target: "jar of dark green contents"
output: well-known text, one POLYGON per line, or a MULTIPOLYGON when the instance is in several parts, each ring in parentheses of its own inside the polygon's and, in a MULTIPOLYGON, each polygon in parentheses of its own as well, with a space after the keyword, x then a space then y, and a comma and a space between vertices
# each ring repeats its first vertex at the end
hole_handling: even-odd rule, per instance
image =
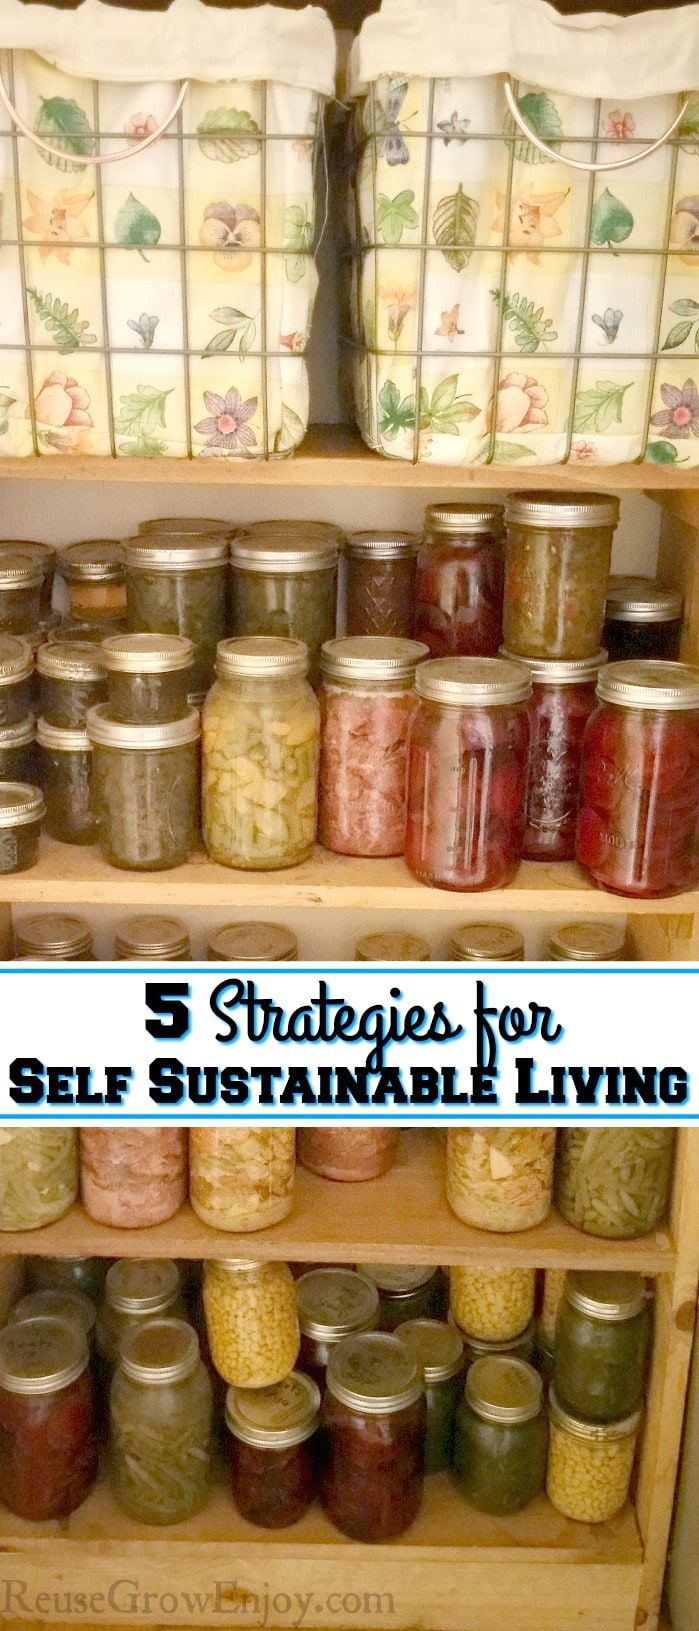
POLYGON ((58 913, 43 913, 21 921, 15 935, 15 958, 36 961, 88 961, 94 958, 92 933, 86 920, 75 914, 58 913))
POLYGON ((14 540, 0 544, 0 556, 13 552, 18 552, 34 562, 42 578, 40 593, 39 614, 42 619, 51 613, 54 578, 55 574, 57 553, 54 546, 42 542, 23 540, 14 540))
POLYGON ((137 870, 163 870, 183 864, 197 845, 199 830, 199 714, 192 710, 180 721, 159 725, 128 725, 114 721, 102 705, 88 714, 88 729, 94 750, 94 778, 98 813, 100 819, 99 836, 104 858, 113 866, 137 870))
POLYGON ((97 838, 99 822, 93 786, 93 753, 91 740, 85 729, 61 729, 40 718, 37 722, 36 735, 39 748, 39 775, 46 802, 46 829, 50 836, 63 843, 85 845, 93 844, 97 838))
POLYGON ((462 1340, 454 1326, 434 1319, 414 1319, 396 1327, 395 1335, 405 1342, 420 1365, 424 1376, 427 1419, 424 1452, 426 1473, 443 1470, 451 1464, 453 1443, 455 1414, 463 1390, 464 1348, 462 1340))
POLYGON ((191 693, 206 689, 213 680, 217 645, 226 635, 227 543, 225 536, 156 534, 128 540, 125 546, 128 627, 131 632, 165 633, 182 636, 192 641, 194 662, 188 678, 191 693))
POLYGON ((537 1494, 544 1482, 546 1468, 547 1428, 541 1376, 528 1364, 512 1357, 496 1357, 477 1360, 468 1371, 463 1397, 457 1410, 454 1445, 454 1470, 458 1481, 468 1499, 481 1510, 497 1516, 521 1510, 537 1494))
POLYGON ((24 782, 8 781, 0 783, 0 874, 6 874, 27 870, 38 861, 40 829, 46 812, 44 796, 38 787, 24 782))
POLYGON ((33 650, 28 640, 18 636, 0 635, 0 726, 17 724, 24 719, 31 709, 31 681, 34 665, 33 650))
POLYGON ((232 631, 234 635, 270 635, 301 640, 308 646, 311 678, 317 675, 321 645, 335 636, 338 565, 342 536, 334 527, 318 523, 263 523, 236 533, 230 545, 232 580, 232 631))
POLYGON ((554 1383, 557 1396, 564 1407, 592 1421, 612 1422, 635 1410, 643 1395, 650 1339, 650 1319, 643 1279, 636 1273, 588 1271, 578 1270, 568 1274, 558 1316, 554 1365, 554 1383))
POLYGON ((0 781, 34 782, 37 778, 34 717, 29 713, 25 718, 14 724, 0 726, 0 781))
POLYGON ((0 546, 0 632, 21 635, 34 628, 39 619, 40 600, 43 575, 39 562, 29 554, 22 553, 18 547, 0 546))
POLYGON ((102 661, 107 672, 110 712, 113 718, 129 724, 150 724, 165 723, 180 719, 187 713, 194 659, 192 641, 181 635, 154 633, 127 633, 109 637, 102 645, 102 661))
POLYGON ((39 712, 49 725, 65 729, 84 729, 88 710, 107 698, 106 680, 98 648, 89 641, 56 641, 44 643, 38 649, 36 663, 39 685, 39 712))

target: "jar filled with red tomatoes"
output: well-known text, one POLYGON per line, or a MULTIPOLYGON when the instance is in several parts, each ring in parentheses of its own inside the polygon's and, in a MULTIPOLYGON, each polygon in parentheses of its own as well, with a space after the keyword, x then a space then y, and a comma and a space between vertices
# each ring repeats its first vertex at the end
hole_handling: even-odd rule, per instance
POLYGON ((42 1316, 10 1324, 0 1332, 0 1499, 15 1514, 34 1523, 68 1516, 86 1499, 97 1473, 98 1450, 87 1336, 77 1325, 52 1316, 42 1316))
POLYGON ((323 1416, 325 1444, 320 1496, 328 1516, 342 1533, 363 1543, 381 1543, 404 1533, 416 1518, 422 1498, 426 1417, 423 1375, 417 1360, 404 1343, 390 1334, 372 1332, 346 1337, 332 1350, 327 1369, 323 1416))
POLYGON ((527 765, 530 731, 527 707, 531 692, 529 672, 523 665, 500 658, 456 658, 428 661, 417 668, 416 683, 419 705, 409 733, 406 862, 412 873, 423 883, 456 890, 480 890, 504 886, 511 880, 522 852, 527 765))
POLYGON ((619 513, 619 500, 607 494, 587 493, 564 495, 548 492, 511 494, 507 504, 507 537, 505 558, 504 642, 508 649, 523 657, 570 660, 593 656, 600 647, 613 536, 619 513))
POLYGON ((485 503, 481 505, 450 503, 427 506, 425 522, 426 534, 417 558, 415 638, 426 641, 433 657, 456 655, 496 655, 502 636, 503 586, 503 509, 499 504, 485 503))
POLYGON ((584 742, 580 808, 576 847, 577 859, 601 886, 619 894, 644 898, 672 895, 696 886, 699 876, 699 668, 672 662, 641 660, 611 664, 601 671, 597 687, 598 707, 587 725, 584 742))
MULTIPOLYGON (((572 860, 575 854, 575 832, 579 798, 580 767, 584 732, 588 720, 596 705, 595 686, 598 675, 606 659, 606 653, 600 649, 592 658, 570 661, 519 659, 529 669, 532 685, 529 715, 531 736, 528 765, 523 855, 529 859, 547 861, 572 860)), ((512 656, 503 647, 502 656, 512 656)))

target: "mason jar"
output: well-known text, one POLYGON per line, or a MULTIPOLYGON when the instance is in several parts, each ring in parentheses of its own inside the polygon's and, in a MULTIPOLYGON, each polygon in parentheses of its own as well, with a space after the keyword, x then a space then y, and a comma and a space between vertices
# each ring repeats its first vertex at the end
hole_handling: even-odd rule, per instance
POLYGON ((641 1410, 637 1409, 621 1419, 605 1423, 591 1422, 562 1407, 554 1390, 549 1389, 549 1439, 546 1484, 546 1493, 553 1506, 566 1517, 582 1523, 599 1523, 609 1521, 624 1507, 628 1496, 642 1416, 641 1410))
POLYGON ((195 1329, 183 1321, 171 1318, 148 1321, 125 1335, 110 1393, 110 1480, 116 1504, 140 1524, 178 1524, 201 1509, 207 1500, 211 1482, 213 1407, 212 1386, 201 1356, 195 1329))
POLYGON ((75 1289, 55 1287, 30 1291, 19 1299, 10 1310, 8 1321, 14 1323, 46 1317, 59 1319, 71 1325, 86 1338, 90 1348, 94 1340, 97 1312, 94 1301, 84 1293, 75 1289))
POLYGON ((75 1325, 53 1317, 40 1317, 6 1325, 0 1333, 0 1487, 4 1504, 18 1516, 32 1523, 68 1517, 86 1498, 97 1476, 98 1446, 87 1337, 75 1325))
POLYGON ((524 939, 521 933, 510 926, 493 923, 473 923, 463 924, 452 932, 449 942, 449 957, 451 961, 485 962, 501 961, 507 962, 524 960, 524 939))
POLYGON ((650 1344, 650 1318, 647 1298, 642 1277, 634 1272, 577 1271, 568 1273, 558 1315, 554 1367, 554 1385, 558 1399, 565 1408, 594 1421, 609 1421, 617 1419, 636 1409, 643 1395, 650 1344))
POLYGON ((92 932, 86 919, 74 914, 57 912, 42 914, 21 920, 15 931, 15 958, 37 961, 92 961, 94 957, 92 932))
POLYGON ((197 845, 199 830, 199 714, 193 709, 180 721, 159 725, 128 725, 114 721, 104 705, 90 711, 87 728, 94 750, 94 781, 99 822, 99 838, 104 858, 113 866, 136 870, 162 870, 183 864, 197 845))
POLYGON ((299 1353, 300 1337, 294 1280, 288 1265, 277 1261, 258 1261, 221 1258, 205 1262, 203 1298, 208 1344, 213 1364, 219 1374, 230 1386, 259 1389, 280 1382, 295 1366, 299 1353))
POLYGON ((347 1337, 334 1348, 328 1363, 322 1416, 325 1448, 321 1479, 321 1500, 328 1517, 343 1534, 361 1543, 381 1543, 402 1535, 416 1519, 422 1499, 426 1413, 423 1378, 419 1364, 405 1344, 395 1337, 377 1331, 347 1337))
POLYGON ((542 1379, 536 1370, 524 1361, 510 1357, 490 1357, 476 1360, 468 1369, 464 1394, 457 1411, 454 1444, 454 1469, 457 1480, 468 1500, 479 1509, 496 1516, 518 1511, 528 1504, 543 1486, 546 1472, 547 1428, 542 1379))
POLYGON ((551 935, 548 946, 548 958, 553 961, 599 962, 627 960, 626 939, 626 927, 603 920, 586 920, 560 925, 551 935))
POLYGON ((556 1134, 554 1129, 532 1128, 449 1128, 447 1135, 447 1198, 452 1209, 462 1221, 474 1227, 496 1232, 513 1232, 531 1228, 545 1219, 551 1207, 556 1134))
POLYGON ((111 539, 97 539, 70 545, 60 552, 57 561, 57 570, 67 587, 71 615, 76 621, 97 624, 97 633, 103 624, 123 618, 127 606, 123 551, 119 542, 111 539))
POLYGON ((347 636, 375 636, 399 638, 411 638, 415 612, 415 586, 418 539, 409 533, 383 531, 379 530, 349 534, 345 545, 346 568, 345 592, 347 636))
POLYGON ((415 674, 419 705, 410 728, 408 755, 408 814, 405 858, 409 869, 421 883, 454 890, 479 890, 502 887, 511 881, 521 856, 524 831, 524 804, 530 731, 527 708, 531 687, 527 669, 505 659, 456 657, 422 663, 415 674))
POLYGON ((429 1265, 414 1265, 374 1262, 357 1264, 357 1270, 378 1288, 379 1296, 379 1330, 391 1333, 407 1321, 419 1318, 433 1318, 441 1312, 442 1282, 439 1269, 429 1265))
POLYGON ((23 719, 11 725, 0 725, 0 783, 12 782, 39 783, 40 779, 37 761, 35 721, 33 715, 29 714, 23 719))
POLYGON ((672 589, 663 587, 648 579, 611 577, 608 584, 602 640, 611 662, 642 659, 677 660, 680 654, 683 604, 681 595, 672 589))
POLYGON ((463 1390, 464 1376, 464 1347, 461 1337, 454 1326, 435 1319, 413 1319, 395 1328, 395 1336, 406 1344, 421 1368, 425 1385, 426 1427, 424 1449, 425 1473, 442 1471, 451 1465, 456 1410, 463 1390))
POLYGON ((339 1182, 362 1182, 379 1177, 389 1170, 396 1158, 400 1134, 398 1130, 390 1128, 364 1128, 360 1127, 334 1128, 323 1125, 318 1127, 300 1126, 297 1133, 298 1156, 303 1166, 323 1178, 339 1182))
POLYGON ((191 950, 188 929, 179 919, 159 914, 144 913, 127 920, 117 928, 114 944, 114 959, 118 961, 147 961, 158 962, 185 961, 191 959, 191 950))
POLYGON ((104 1301, 98 1315, 97 1332, 98 1350, 108 1375, 115 1369, 119 1359, 122 1343, 127 1333, 156 1318, 179 1318, 184 1316, 180 1274, 175 1262, 171 1260, 126 1258, 115 1261, 107 1271, 104 1301))
POLYGON ((233 1499, 237 1509, 248 1522, 264 1528, 285 1528, 299 1521, 316 1497, 320 1390, 310 1376, 293 1371, 278 1383, 262 1389, 228 1388, 225 1417, 230 1434, 231 1470, 233 1499))
POLYGON ((311 677, 316 678, 321 646, 335 636, 338 564, 343 535, 334 527, 325 523, 281 522, 262 522, 236 532, 230 546, 232 606, 231 632, 235 636, 272 636, 304 642, 308 650, 311 677))
POLYGON ((602 1127, 590 1130, 566 1128, 560 1130, 556 1178, 556 1205, 564 1218, 585 1233, 608 1239, 638 1238, 650 1234, 661 1225, 667 1209, 672 1168, 675 1134, 672 1128, 628 1127, 602 1127))
MULTIPOLYGON (((600 649, 592 658, 567 662, 521 659, 529 670, 532 682, 532 692, 529 705, 530 743, 528 763, 523 854, 526 859, 548 861, 571 860, 575 858, 575 838, 584 730, 596 705, 595 692, 596 679, 606 660, 606 653, 600 649)), ((502 647, 501 656, 512 655, 502 647)))
POLYGON ((588 723, 583 744, 581 791, 576 848, 577 859, 600 885, 614 893, 641 898, 667 896, 694 888, 699 878, 699 670, 684 664, 653 661, 634 661, 607 665, 600 673, 597 686, 598 707, 588 723))
POLYGON ((90 737, 85 729, 65 729, 51 725, 44 719, 37 720, 36 737, 39 748, 39 777, 46 803, 45 829, 51 837, 67 844, 90 845, 97 840, 100 820, 93 777, 93 749, 90 737))
POLYGON ((555 1348, 556 1333, 559 1308, 565 1289, 568 1270, 549 1268, 543 1272, 543 1283, 538 1323, 540 1336, 547 1349, 552 1355, 555 1348))
POLYGON ((592 657, 600 648, 613 536, 619 518, 619 499, 609 494, 535 492, 510 494, 506 507, 505 592, 504 599, 504 645, 522 657, 567 661, 592 657))
POLYGON ((310 856, 316 837, 320 728, 318 703, 307 680, 308 653, 301 641, 259 636, 223 641, 217 651, 217 681, 207 698, 203 714, 203 824, 205 845, 211 858, 225 866, 266 871, 298 864, 310 856))
POLYGON ((48 1289, 67 1289, 82 1293, 91 1299, 96 1306, 103 1298, 106 1269, 105 1260, 100 1258, 76 1257, 59 1258, 38 1256, 26 1259, 27 1285, 30 1291, 48 1289))
POLYGON ((90 709, 106 699, 107 686, 99 648, 87 641, 58 641, 42 644, 37 652, 36 665, 39 689, 39 713, 51 727, 84 731, 87 715, 90 709))
POLYGON ((183 636, 192 642, 194 662, 189 674, 190 690, 194 693, 205 690, 212 680, 217 644, 226 634, 227 544, 225 535, 163 533, 129 539, 125 545, 128 627, 130 632, 158 633, 183 636))
POLYGON ((301 1339, 299 1364, 323 1389, 328 1361, 335 1346, 347 1336, 374 1329, 379 1318, 379 1295, 376 1286, 365 1276, 352 1269, 339 1266, 313 1269, 302 1274, 296 1281, 296 1293, 301 1339))
POLYGON ((11 540, 0 543, 0 560, 8 554, 18 553, 30 560, 41 575, 41 583, 39 607, 39 617, 43 619, 51 614, 54 578, 56 568, 57 552, 54 546, 43 542, 23 540, 11 540))
POLYGON ((0 1231, 19 1232, 39 1228, 58 1219, 70 1208, 78 1194, 78 1135, 76 1129, 63 1126, 27 1128, 6 1127, 0 1130, 0 1231))
POLYGON ((471 656, 496 656, 502 637, 503 585, 503 508, 498 503, 468 504, 456 503, 428 505, 425 518, 426 533, 417 558, 415 629, 416 638, 426 641, 432 657, 471 656))
POLYGON ((465 1369, 467 1369, 478 1359, 496 1357, 511 1357, 533 1364, 536 1350, 536 1321, 534 1317, 519 1335, 506 1338, 500 1341, 488 1340, 464 1333, 457 1324, 451 1311, 448 1322, 457 1329, 463 1341, 465 1369))
POLYGON ((360 937, 355 946, 355 960, 363 962, 413 962, 430 960, 431 955, 429 943, 422 937, 399 930, 376 932, 360 937))
POLYGON ((418 663, 429 654, 427 646, 416 641, 368 636, 327 641, 321 649, 321 736, 319 838, 324 847, 337 853, 367 857, 401 855, 405 849, 407 747, 408 731, 416 707, 415 674, 418 663))
POLYGON ((192 640, 179 635, 164 633, 127 633, 108 637, 102 644, 101 661, 106 673, 110 713, 113 718, 127 724, 161 724, 181 720, 188 712, 188 693, 190 689, 194 658, 192 640))
POLYGON ((451 1315, 462 1334, 487 1341, 505 1342, 519 1336, 531 1322, 534 1312, 536 1284, 536 1270, 528 1268, 501 1266, 490 1269, 475 1269, 454 1265, 449 1268, 451 1315))
POLYGON ((40 564, 28 554, 24 554, 19 547, 6 548, 0 547, 0 634, 24 635, 36 627, 40 614, 40 603, 43 575, 40 564))
POLYGON ((33 651, 30 643, 25 638, 13 635, 0 634, 0 727, 18 725, 31 711, 31 682, 34 665, 33 651))
POLYGON ((0 782, 0 874, 7 874, 26 870, 35 865, 39 857, 39 841, 42 823, 46 813, 46 807, 43 792, 34 785, 19 781, 0 782))
POLYGON ((293 931, 281 925, 251 921, 225 925, 212 934, 207 947, 207 960, 228 963, 294 961, 298 959, 298 941, 293 931))
POLYGON ((129 1129, 83 1128, 80 1134, 81 1160, 81 1197, 86 1212, 96 1222, 119 1228, 140 1228, 151 1227, 172 1218, 185 1202, 187 1186, 187 1130, 181 1127, 161 1126, 129 1129))
POLYGON ((251 1232, 269 1227, 287 1217, 293 1205, 295 1173, 295 1131, 288 1127, 191 1127, 189 1140, 190 1160, 190 1202, 195 1212, 209 1227, 234 1232, 251 1232))

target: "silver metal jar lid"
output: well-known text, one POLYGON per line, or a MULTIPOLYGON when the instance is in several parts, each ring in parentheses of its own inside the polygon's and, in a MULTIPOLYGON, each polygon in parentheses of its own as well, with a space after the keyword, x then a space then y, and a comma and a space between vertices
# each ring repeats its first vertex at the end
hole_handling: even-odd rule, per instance
POLYGON ((543 1405, 543 1383, 540 1374, 526 1361, 507 1355, 477 1358, 468 1369, 465 1387, 466 1398, 472 1410, 483 1419, 496 1423, 507 1424, 527 1421, 538 1415, 543 1405))
POLYGON ((182 671, 192 666, 194 658, 193 641, 177 634, 146 633, 128 633, 113 635, 103 641, 101 649, 102 664, 107 671, 125 674, 158 674, 182 671))
POLYGON ((641 1275, 633 1272, 575 1270, 568 1273, 563 1293, 567 1301, 575 1310, 588 1316, 606 1322, 618 1322, 633 1318, 646 1307, 646 1293, 641 1275))
POLYGON ((205 1269, 222 1272, 233 1277, 237 1275, 263 1271, 266 1266, 265 1260, 229 1258, 219 1258, 205 1262, 205 1269))
POLYGON ((36 588, 40 586, 43 580, 43 571, 37 560, 28 554, 23 554, 20 549, 11 548, 3 549, 0 544, 0 591, 11 591, 15 589, 36 588))
POLYGON ((0 1332, 0 1388, 13 1393, 27 1395, 54 1393, 68 1386, 82 1374, 89 1361, 87 1337, 75 1324, 55 1317, 43 1316, 8 1324, 0 1332))
POLYGON ((299 573, 304 576, 311 572, 331 570, 336 566, 340 551, 340 540, 319 539, 315 541, 309 534, 305 539, 294 542, 283 536, 260 536, 258 540, 240 533, 230 543, 230 560, 233 567, 244 571, 276 575, 299 573))
POLYGON ((180 960, 187 956, 190 950, 189 934, 184 924, 178 919, 156 914, 144 914, 131 918, 120 926, 115 935, 115 956, 117 960, 151 960, 155 961, 180 960))
POLYGON ((46 913, 21 921, 16 932, 16 954, 18 958, 36 958, 42 960, 65 960, 80 957, 92 951, 92 933, 86 921, 79 916, 66 913, 46 913))
POLYGON ((226 564, 228 556, 228 543, 226 535, 212 536, 189 534, 182 536, 165 534, 161 536, 135 537, 124 541, 123 548, 126 566, 146 569, 151 572, 162 572, 208 570, 226 564))
POLYGON ((92 742, 86 730, 60 727, 51 724, 41 716, 36 723, 36 739, 40 746, 55 752, 92 752, 92 742))
POLYGON ((15 684, 31 675, 34 665, 33 649, 29 640, 20 636, 0 635, 0 685, 15 684))
POLYGON ((56 547, 50 544, 34 540, 13 540, 0 542, 0 556, 7 551, 17 551, 36 563, 44 579, 52 576, 55 568, 57 553, 56 547))
POLYGON ((96 1322, 97 1309, 92 1299, 79 1291, 57 1288, 48 1288, 27 1293, 13 1307, 8 1318, 13 1324, 40 1317, 55 1317, 73 1325, 89 1339, 96 1322))
POLYGON ((599 699, 621 706, 658 711, 679 711, 699 708, 699 668, 682 663, 649 659, 621 661, 609 664, 600 672, 596 693, 599 699))
POLYGON ((298 960, 298 941, 293 931, 281 925, 261 922, 242 922, 223 926, 212 934, 207 949, 207 960, 225 962, 269 962, 298 960))
POLYGON ((498 503, 467 504, 456 502, 452 503, 427 505, 425 513, 425 526, 427 531, 448 534, 466 534, 501 533, 504 525, 504 507, 498 503))
POLYGON ((312 1378, 299 1371, 291 1371, 282 1381, 266 1387, 251 1389, 232 1387, 227 1390, 225 1410, 226 1423, 234 1437, 253 1446, 275 1450, 291 1447, 310 1438, 318 1427, 321 1397, 319 1388, 312 1378))
POLYGON ((305 674, 308 668, 308 649, 304 642, 294 639, 260 635, 233 637, 217 643, 216 664, 218 674, 263 678, 269 676, 305 674))
POLYGON ((606 1423, 598 1423, 574 1416, 562 1407, 552 1386, 548 1395, 548 1407, 551 1424, 558 1427, 578 1439, 591 1443, 604 1443, 623 1439, 634 1435, 639 1428, 643 1412, 641 1406, 625 1417, 606 1423))
POLYGON ((218 519, 194 517, 165 517, 151 519, 140 523, 138 532, 141 537, 150 537, 166 534, 170 536, 186 538, 199 535, 211 537, 219 536, 228 538, 234 529, 233 524, 224 520, 218 519))
POLYGON ((118 1312, 140 1315, 163 1312, 176 1301, 180 1293, 180 1275, 176 1264, 173 1260, 131 1258, 117 1260, 107 1272, 105 1286, 107 1304, 118 1312))
POLYGON ((608 659, 607 651, 601 648, 591 657, 567 661, 557 660, 547 660, 529 657, 519 657, 502 645, 499 652, 500 657, 519 664, 527 669, 534 684, 564 685, 581 684, 595 680, 608 659))
POLYGON ((66 641, 57 640, 49 644, 44 642, 38 649, 36 660, 37 671, 45 677, 66 681, 95 682, 105 677, 99 648, 91 642, 74 640, 66 641))
POLYGON ((405 1296, 426 1285, 435 1277, 438 1271, 434 1266, 420 1265, 408 1265, 395 1263, 364 1263, 356 1265, 357 1271, 375 1284, 384 1293, 394 1296, 405 1296))
POLYGON ((320 665, 322 674, 327 678, 345 681, 398 682, 412 682, 418 664, 429 655, 429 647, 421 642, 409 639, 379 636, 349 636, 327 641, 321 647, 320 665))
POLYGON ((0 751, 4 752, 19 747, 27 746, 35 740, 35 724, 33 715, 28 714, 18 722, 13 724, 0 726, 0 751))
POLYGON ((394 931, 381 931, 363 936, 357 941, 355 949, 355 960, 365 962, 393 962, 404 961, 408 962, 429 961, 431 956, 429 943, 421 937, 412 935, 400 930, 394 931))
POLYGON ((421 1366, 426 1386, 430 1387, 450 1379, 461 1370, 464 1360, 464 1344, 456 1327, 440 1320, 426 1318, 407 1321, 397 1327, 394 1334, 408 1346, 411 1352, 421 1366))
POLYGON ((526 700, 531 696, 531 682, 529 670, 518 662, 499 658, 455 656, 428 660, 416 669, 416 690, 420 696, 446 705, 476 707, 502 706, 526 700))
POLYGON ((552 960, 581 962, 623 960, 626 942, 626 928, 605 921, 595 920, 568 923, 559 927, 553 932, 549 941, 548 954, 552 960))
POLYGON ((681 595, 672 589, 660 586, 650 579, 636 578, 616 578, 611 577, 608 584, 605 613, 607 620, 617 622, 646 623, 677 621, 682 618, 683 602, 681 595))
POLYGON ((406 1346, 393 1335, 375 1332, 347 1336, 332 1349, 326 1371, 326 1385, 329 1392, 341 1402, 366 1414, 392 1413, 408 1406, 420 1398, 425 1390, 420 1366, 406 1346))
POLYGON ((352 533, 347 537, 346 552, 350 558, 365 558, 390 560, 415 557, 419 546, 418 536, 409 533, 377 530, 352 533))
POLYGON ((122 548, 119 542, 109 539, 97 539, 70 545, 59 554, 57 564, 61 576, 67 581, 122 581, 124 573, 124 562, 122 548))
POLYGON ((616 527, 619 517, 620 503, 617 497, 606 494, 581 492, 568 496, 555 491, 511 493, 506 500, 505 513, 507 524, 518 523, 535 527, 556 528, 571 530, 604 526, 616 527))
POLYGON ((452 932, 449 944, 449 955, 452 960, 469 962, 493 960, 510 962, 524 959, 524 939, 519 931, 509 926, 491 923, 468 923, 460 926, 452 932))
POLYGON ((191 1375, 200 1362, 200 1350, 197 1332, 186 1321, 174 1318, 145 1321, 141 1326, 126 1332, 120 1344, 119 1362, 124 1374, 132 1380, 147 1385, 166 1385, 182 1380, 191 1375))
POLYGON ((296 1283, 296 1292, 300 1331, 306 1336, 320 1341, 337 1342, 351 1333, 371 1330, 378 1320, 379 1298, 377 1287, 365 1276, 351 1268, 316 1268, 300 1276, 296 1283))
POLYGON ((200 736, 200 716, 197 710, 189 710, 180 720, 152 725, 144 724, 127 724, 116 721, 110 717, 109 704, 101 704, 89 710, 87 717, 87 729, 91 742, 98 745, 129 750, 153 750, 173 748, 196 742, 200 736))
POLYGON ((44 796, 40 789, 28 783, 7 781, 0 783, 0 829, 24 826, 34 824, 42 820, 46 812, 44 796))

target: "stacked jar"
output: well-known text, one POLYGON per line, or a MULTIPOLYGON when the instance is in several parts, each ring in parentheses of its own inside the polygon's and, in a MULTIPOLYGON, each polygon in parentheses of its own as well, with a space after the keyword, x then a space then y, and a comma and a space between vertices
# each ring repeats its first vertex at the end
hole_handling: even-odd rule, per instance
POLYGON ((193 665, 189 675, 190 694, 198 702, 212 681, 217 644, 226 634, 227 539, 225 534, 184 531, 154 532, 128 540, 124 547, 126 567, 127 619, 129 632, 179 636, 190 641, 193 649, 193 665))
POLYGON ((77 625, 94 626, 100 638, 111 628, 123 627, 127 604, 123 552, 119 542, 99 539, 74 544, 61 551, 57 561, 57 570, 66 587, 71 617, 77 625))
POLYGON ((29 626, 31 631, 51 615, 54 581, 58 554, 53 546, 42 542, 22 540, 11 540, 0 543, 0 563, 9 556, 18 554, 33 564, 41 579, 37 621, 29 626))
POLYGON ((180 1274, 175 1262, 168 1259, 148 1259, 124 1258, 112 1264, 106 1275, 105 1295, 97 1318, 97 1346, 104 1373, 111 1376, 118 1365, 122 1343, 127 1334, 157 1318, 179 1318, 185 1316, 180 1274))
POLYGON ((343 534, 332 525, 315 522, 279 522, 271 521, 238 530, 231 541, 231 633, 235 636, 272 636, 301 642, 307 647, 311 680, 317 679, 321 646, 335 635, 339 554, 344 542, 343 534))
POLYGON ((34 747, 34 721, 32 687, 34 663, 31 645, 26 639, 15 635, 0 634, 0 782, 18 782, 31 784, 35 780, 36 770, 34 747))

